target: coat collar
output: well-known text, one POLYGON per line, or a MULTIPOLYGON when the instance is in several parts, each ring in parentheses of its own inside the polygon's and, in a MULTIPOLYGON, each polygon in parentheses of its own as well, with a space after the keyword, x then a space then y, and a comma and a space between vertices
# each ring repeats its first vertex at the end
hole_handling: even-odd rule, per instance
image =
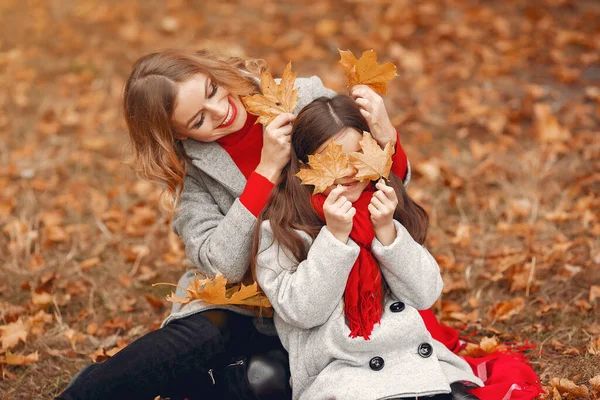
POLYGON ((245 186, 247 181, 239 169, 226 151, 216 142, 205 143, 191 139, 183 140, 183 146, 187 154, 192 160, 193 165, 214 179, 229 190, 235 197, 239 197, 245 186))

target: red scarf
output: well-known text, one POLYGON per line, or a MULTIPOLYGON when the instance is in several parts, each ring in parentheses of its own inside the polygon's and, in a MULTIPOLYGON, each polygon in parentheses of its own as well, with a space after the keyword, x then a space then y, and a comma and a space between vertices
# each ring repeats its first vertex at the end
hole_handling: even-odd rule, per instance
MULTIPOLYGON (((353 203, 356 213, 353 219, 353 225, 350 237, 360 246, 360 253, 353 266, 347 281, 344 295, 345 309, 345 315, 349 322, 351 332, 349 336, 353 338, 361 336, 368 341, 375 323, 379 323, 383 311, 382 298, 383 294, 381 272, 377 262, 371 252, 371 245, 375 235, 368 209, 374 190, 371 184, 361 194, 358 200, 353 203)), ((320 217, 324 220, 323 205, 327 197, 322 194, 312 195, 312 205, 320 217)))

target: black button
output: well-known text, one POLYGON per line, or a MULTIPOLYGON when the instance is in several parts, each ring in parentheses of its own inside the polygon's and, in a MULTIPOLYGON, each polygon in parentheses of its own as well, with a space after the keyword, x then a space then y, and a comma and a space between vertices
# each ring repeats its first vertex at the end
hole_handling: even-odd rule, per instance
POLYGON ((403 311, 405 308, 405 304, 402 302, 395 302, 390 305, 390 310, 395 313, 403 311))
POLYGON ((424 358, 427 358, 431 356, 433 352, 433 350, 432 346, 428 343, 423 343, 419 345, 418 350, 419 355, 424 358))
POLYGON ((380 371, 384 366, 384 362, 383 358, 376 356, 378 357, 373 357, 370 361, 369 365, 372 370, 376 371, 380 371))

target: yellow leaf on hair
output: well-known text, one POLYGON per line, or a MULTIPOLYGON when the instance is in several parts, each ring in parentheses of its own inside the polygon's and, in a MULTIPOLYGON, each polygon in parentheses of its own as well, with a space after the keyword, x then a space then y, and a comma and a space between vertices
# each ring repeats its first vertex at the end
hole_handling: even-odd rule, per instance
POLYGON ((363 84, 368 86, 381 95, 385 95, 387 91, 387 83, 397 76, 396 72, 397 68, 391 61, 379 66, 377 62, 377 55, 375 51, 371 50, 364 51, 359 60, 356 58, 351 51, 346 51, 338 50, 341 56, 340 63, 347 68, 349 86, 353 86, 359 84, 363 84))
POLYGON ((281 113, 291 113, 295 110, 299 97, 298 93, 300 89, 294 88, 294 84, 296 76, 291 70, 291 62, 287 64, 282 77, 281 82, 277 84, 270 73, 265 72, 261 74, 261 88, 262 94, 258 94, 242 97, 242 101, 249 113, 259 116, 257 122, 266 126, 281 113))

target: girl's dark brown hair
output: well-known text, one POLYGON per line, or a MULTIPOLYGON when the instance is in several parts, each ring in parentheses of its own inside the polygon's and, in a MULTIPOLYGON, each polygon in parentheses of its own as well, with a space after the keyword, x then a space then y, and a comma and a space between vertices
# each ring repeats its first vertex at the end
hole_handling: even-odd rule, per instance
MULTIPOLYGON (((282 173, 281 180, 273 190, 266 206, 259 216, 255 230, 252 255, 252 272, 254 276, 259 246, 262 221, 269 221, 274 235, 274 241, 299 262, 306 259, 308 249, 302 240, 297 230, 306 232, 314 239, 324 224, 313 208, 311 201, 313 187, 300 184, 300 179, 294 175, 299 172, 302 165, 308 163, 308 156, 315 153, 318 148, 343 128, 354 128, 360 132, 369 130, 367 124, 354 100, 344 95, 338 95, 332 98, 320 97, 301 110, 293 125, 291 160, 282 173)), ((394 214, 394 219, 398 220, 418 243, 424 244, 428 227, 428 216, 425 210, 409 197, 400 179, 392 172, 389 180, 398 197, 398 205, 394 214)))
POLYGON ((176 139, 176 134, 172 119, 180 84, 200 73, 207 75, 211 80, 231 93, 240 96, 251 95, 259 91, 255 78, 266 69, 266 63, 262 60, 256 59, 244 60, 240 58, 223 56, 203 50, 195 52, 189 52, 170 49, 144 56, 137 60, 127 81, 124 90, 124 116, 128 127, 129 137, 133 152, 132 166, 142 178, 164 184, 164 191, 160 201, 167 210, 173 211, 183 187, 184 178, 187 168, 187 160, 181 141, 176 139))

